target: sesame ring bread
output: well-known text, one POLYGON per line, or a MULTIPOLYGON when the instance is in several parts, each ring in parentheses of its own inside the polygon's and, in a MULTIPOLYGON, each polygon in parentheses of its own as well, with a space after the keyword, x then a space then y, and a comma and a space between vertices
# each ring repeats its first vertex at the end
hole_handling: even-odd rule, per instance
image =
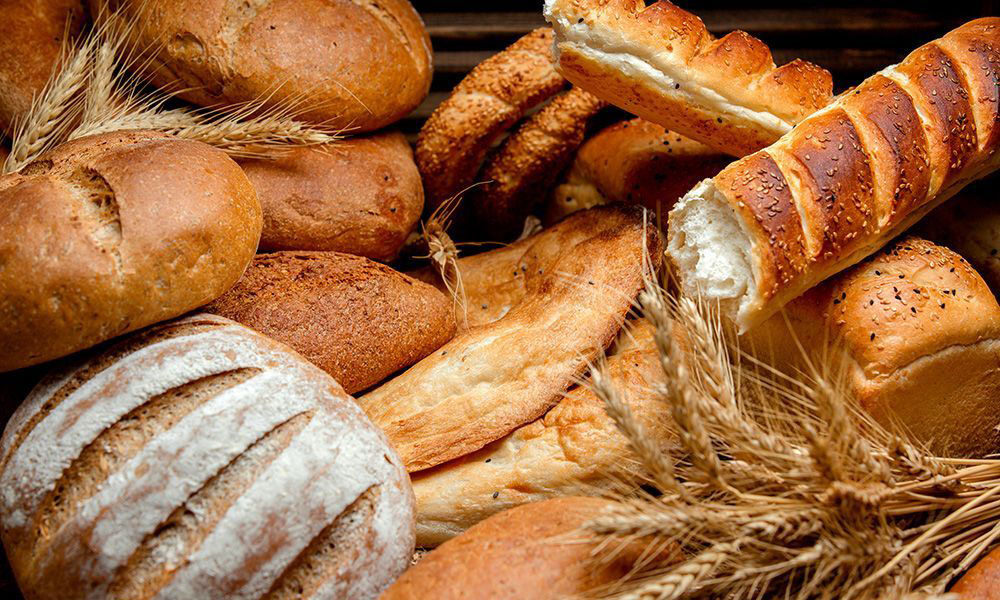
POLYGON ((468 74, 430 116, 420 131, 415 149, 415 159, 423 180, 427 207, 432 210, 473 183, 491 145, 531 109, 560 92, 565 87, 565 79, 555 71, 551 57, 552 31, 548 28, 539 28, 522 37, 505 50, 483 61, 468 74))
POLYGON ((785 311, 748 333, 745 345, 755 345, 758 353, 784 369, 802 367, 800 343, 808 358, 825 363, 833 373, 845 372, 849 390, 864 409, 885 425, 900 424, 938 456, 982 457, 1000 451, 1000 432, 995 427, 1000 408, 1000 306, 984 281, 965 260, 950 250, 918 237, 907 237, 813 289, 786 306, 785 311))
MULTIPOLYGON (((544 417, 525 425, 478 451, 413 475, 412 480, 417 503, 417 547, 437 546, 493 514, 512 507, 549 498, 579 494, 594 495, 610 492, 623 492, 628 483, 637 481, 641 468, 627 441, 607 414, 602 400, 584 383, 570 390, 544 417)), ((657 441, 666 452, 675 440, 671 432, 672 421, 656 393, 657 386, 663 383, 663 374, 653 338, 653 326, 646 320, 637 320, 632 327, 623 328, 622 340, 609 355, 604 374, 643 425, 649 439, 657 441)))
POLYGON ((0 178, 0 372, 42 363, 157 322, 177 317, 222 295, 238 280, 255 253, 262 225, 261 210, 253 188, 238 165, 222 151, 208 145, 153 132, 126 131, 81 138, 56 147, 18 171, 0 178))
POLYGON ((114 598, 317 599, 353 598, 374 599, 409 563, 413 548, 413 497, 406 473, 391 446, 335 381, 284 346, 227 319, 199 313, 144 330, 88 357, 81 357, 47 375, 7 424, 0 446, 0 532, 16 578, 26 597, 37 600, 114 598))
POLYGON ((552 223, 578 210, 612 202, 641 205, 652 211, 665 222, 666 214, 677 200, 702 179, 715 175, 731 161, 729 157, 699 142, 666 130, 662 126, 637 118, 609 126, 587 140, 580 148, 562 182, 556 186, 545 210, 544 222, 552 223))
POLYGON ((740 30, 715 40, 698 17, 664 0, 646 6, 645 0, 545 0, 544 12, 555 33, 555 54, 559 71, 571 82, 636 115, 734 156, 743 156, 771 144, 803 118, 826 105, 832 97, 832 78, 826 70, 799 59, 777 68, 766 44, 740 30))
POLYGON ((899 64, 883 70, 804 121, 770 147, 736 161, 714 178, 699 184, 678 203, 669 216, 668 247, 683 293, 718 302, 743 332, 760 323, 790 301, 818 283, 870 255, 972 181, 997 169, 1000 157, 1000 17, 976 19, 915 50, 899 64))
POLYGON ((573 88, 559 95, 519 127, 486 162, 478 177, 483 184, 471 189, 466 201, 471 207, 476 222, 489 239, 512 239, 521 232, 525 219, 546 195, 583 141, 588 122, 605 106, 604 102, 580 88, 573 88))
POLYGON ((368 416, 386 432, 410 472, 422 470, 475 451, 544 414, 588 365, 615 337, 644 281, 643 253, 656 257, 660 254, 660 233, 648 223, 644 211, 619 207, 598 207, 581 218, 599 217, 588 235, 571 247, 563 247, 563 255, 550 268, 524 272, 525 295, 496 321, 470 328, 406 371, 358 399, 368 416))

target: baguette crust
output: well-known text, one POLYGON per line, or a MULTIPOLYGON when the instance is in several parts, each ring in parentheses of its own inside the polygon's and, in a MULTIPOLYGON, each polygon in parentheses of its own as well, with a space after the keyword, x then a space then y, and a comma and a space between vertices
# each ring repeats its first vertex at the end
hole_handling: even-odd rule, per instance
POLYGON ((333 380, 282 345, 218 316, 196 315, 145 330, 96 355, 75 362, 43 379, 11 420, 0 443, 0 521, 4 545, 21 588, 29 599, 193 597, 232 598, 374 598, 408 565, 413 546, 413 497, 404 469, 384 437, 333 380))
POLYGON ((359 399, 366 412, 386 432, 411 472, 426 469, 477 450, 546 412, 592 360, 613 340, 643 283, 643 254, 658 257, 661 242, 657 231, 645 221, 644 212, 604 206, 591 211, 602 219, 586 238, 571 248, 548 270, 524 271, 526 295, 500 320, 469 329, 409 370, 359 399))
MULTIPOLYGON (((1000 76, 1000 61, 983 58, 986 47, 1000 53, 1000 19, 991 17, 971 22, 913 52, 903 62, 882 72, 803 122, 775 144, 728 167, 708 185, 720 191, 748 234, 753 272, 746 292, 731 314, 743 331, 760 323, 792 299, 828 277, 866 257, 968 183, 999 167, 994 123, 986 123, 997 103, 995 83, 1000 76), (767 174, 777 185, 760 187, 740 185, 739 181, 766 161, 773 160, 778 170, 767 174), (805 253, 792 246, 783 249, 774 243, 773 232, 787 226, 801 231, 805 253), (789 223, 790 210, 768 211, 771 206, 789 207, 789 193, 802 225, 789 223), (748 214, 743 205, 752 201, 756 208, 748 214)), ((680 209, 671 214, 669 252, 676 257, 684 251, 686 225, 680 209)), ((677 207, 704 201, 703 188, 692 191, 677 207)), ((696 294, 694 281, 681 272, 682 290, 696 294)))
POLYGON ((773 142, 796 123, 831 101, 832 79, 828 72, 800 59, 776 69, 767 45, 740 30, 715 40, 698 17, 664 0, 648 5, 642 0, 545 0, 545 16, 556 32, 555 50, 559 68, 569 81, 632 113, 735 156, 743 156, 773 142))
POLYGON ((290 346, 332 376, 351 394, 368 388, 425 357, 454 336, 456 325, 451 300, 436 289, 365 258, 334 252, 286 252, 257 255, 244 275, 230 291, 206 307, 205 311, 232 319, 290 346))
POLYGON ((420 131, 415 150, 416 163, 423 179, 427 205, 432 210, 473 183, 491 145, 530 109, 557 94, 565 85, 565 80, 555 71, 549 51, 553 35, 549 28, 540 28, 519 39, 508 48, 477 65, 430 116, 420 131))
POLYGON ((17 172, 0 178, 0 371, 16 369, 58 358, 141 327, 180 315, 218 297, 237 281, 253 256, 261 230, 261 212, 253 188, 237 164, 222 152, 205 144, 150 132, 118 132, 79 139, 59 146, 17 172))

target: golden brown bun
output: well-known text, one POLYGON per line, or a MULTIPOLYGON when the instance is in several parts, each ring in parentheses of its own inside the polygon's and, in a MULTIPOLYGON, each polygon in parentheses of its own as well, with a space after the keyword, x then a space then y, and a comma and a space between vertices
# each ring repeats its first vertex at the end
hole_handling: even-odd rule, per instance
POLYGON ((0 441, 0 533, 19 585, 30 600, 82 600, 86 598, 173 598, 374 599, 409 563, 413 548, 413 496, 404 468, 387 441, 336 382, 287 347, 219 316, 197 314, 136 333, 97 353, 76 357, 44 378, 10 420, 0 441))
POLYGON ((234 284, 252 259, 261 230, 261 214, 254 190, 238 165, 224 153, 205 144, 148 132, 121 132, 83 138, 62 145, 16 172, 0 178, 0 372, 51 360, 94 345, 102 341, 181 314, 217 298, 234 284))
POLYGON ((83 0, 0 0, 0 97, 0 132, 11 133, 15 119, 27 113, 34 97, 40 94, 59 60, 66 34, 72 37, 80 31, 84 21, 83 0))
MULTIPOLYGON (((379 129, 407 115, 423 100, 429 89, 432 72, 430 40, 418 14, 407 0, 282 0, 232 3, 225 0, 146 0, 142 2, 111 0, 109 6, 123 10, 124 17, 138 20, 132 41, 138 48, 155 50, 152 83, 200 106, 216 106, 268 98, 268 106, 309 106, 298 118, 358 132, 379 129)), ((94 15, 102 0, 89 0, 94 15)))
MULTIPOLYGON (((613 340, 643 283, 643 253, 646 248, 653 257, 659 257, 661 242, 657 229, 645 222, 643 211, 618 206, 597 208, 568 218, 594 222, 594 226, 572 245, 561 245, 562 256, 547 269, 530 267, 526 261, 518 278, 526 292, 499 320, 470 328, 411 368, 358 400, 368 415, 386 432, 411 472, 422 470, 480 449, 518 427, 543 415, 601 351, 613 340)), ((548 238, 545 243, 558 243, 557 239, 548 238)))
POLYGON ((365 137, 349 138, 323 148, 297 148, 289 150, 287 155, 271 160, 260 159, 238 161, 256 189, 263 210, 264 224, 260 245, 260 250, 319 250, 344 252, 387 262, 396 258, 408 235, 416 225, 423 208, 423 190, 409 145, 401 133, 394 132, 365 137))
POLYGON ((368 259, 335 252, 285 252, 257 255, 245 274, 230 291, 203 309, 234 320, 289 345, 332 376, 351 394, 367 388, 428 355, 453 337, 456 327, 451 300, 436 289, 368 259))
MULTIPOLYGON (((934 451, 945 456, 983 456, 1000 451, 1000 434, 995 425, 1000 403, 1000 306, 982 279, 960 255, 918 237, 908 237, 805 294, 785 307, 789 324, 810 357, 815 360, 842 359, 851 392, 865 409, 885 424, 897 421, 934 451)), ((750 343, 784 367, 802 363, 797 344, 792 340, 782 315, 777 315, 749 334, 750 343)))
MULTIPOLYGON (((585 383, 574 388, 542 418, 523 426, 479 451, 413 475, 412 480, 417 503, 417 547, 432 547, 440 544, 495 513, 516 506, 549 498, 576 494, 595 495, 608 491, 621 491, 641 470, 629 445, 605 410, 604 404, 585 383)), ((639 319, 623 336, 615 350, 609 354, 606 376, 645 427, 650 440, 655 440, 666 452, 676 440, 671 433, 672 422, 656 390, 663 381, 663 374, 654 342, 652 324, 639 319)))
POLYGON ((515 598, 522 600, 543 600, 577 597, 601 585, 613 583, 624 576, 639 557, 637 550, 630 547, 609 562, 598 562, 593 555, 597 548, 595 543, 582 543, 575 534, 579 528, 614 503, 597 498, 569 497, 528 504, 504 511, 480 523, 426 555, 405 573, 382 595, 381 600, 421 600, 428 598, 443 600, 474 598, 478 600, 497 600, 515 598))
POLYGON ((569 81, 636 115, 735 156, 742 156, 773 143, 796 123, 828 103, 832 96, 832 78, 826 70, 798 59, 777 69, 766 44, 739 30, 715 40, 698 17, 664 0, 646 6, 645 0, 546 0, 544 11, 556 34, 555 52, 559 70, 569 81))
POLYGON ((984 182, 985 186, 972 190, 965 191, 959 196, 934 211, 919 226, 921 234, 954 250, 969 261, 990 287, 996 296, 1000 296, 1000 207, 997 203, 995 193, 997 189, 995 182, 984 182))
POLYGON ((508 129, 521 119, 528 110, 558 93, 565 86, 565 80, 555 71, 550 54, 553 33, 547 28, 540 28, 521 38, 502 52, 487 59, 473 69, 427 120, 420 132, 415 149, 416 162, 423 179, 427 204, 432 210, 473 183, 491 145, 508 129))
POLYGON ((994 550, 974 566, 950 589, 948 593, 957 594, 959 600, 1000 600, 1000 550, 994 550))
POLYGON ((575 211, 610 202, 619 202, 643 205, 665 220, 666 214, 677 200, 702 179, 714 176, 731 161, 729 157, 703 144, 666 130, 662 126, 637 118, 610 126, 589 139, 581 146, 571 167, 562 183, 556 187, 545 214, 545 223, 554 222, 575 211))

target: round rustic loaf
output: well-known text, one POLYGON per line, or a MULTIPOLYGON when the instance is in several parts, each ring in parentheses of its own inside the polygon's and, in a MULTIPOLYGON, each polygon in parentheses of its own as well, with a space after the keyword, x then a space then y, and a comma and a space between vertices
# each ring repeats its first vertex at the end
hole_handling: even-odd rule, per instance
POLYGON ((66 35, 74 36, 80 31, 83 21, 83 0, 0 0, 0 97, 0 130, 12 133, 14 121, 28 111, 34 98, 41 92, 59 60, 66 35))
POLYGON ((264 224, 260 245, 261 250, 333 250, 389 262, 396 258, 408 235, 416 226, 423 208, 423 189, 409 144, 401 133, 393 132, 366 137, 348 138, 328 147, 291 149, 286 156, 271 160, 258 159, 239 161, 256 190, 263 210, 264 224))
MULTIPOLYGON (((411 112, 428 93, 432 73, 430 40, 419 16, 408 0, 286 0, 235 2, 224 0, 148 0, 141 2, 113 0, 107 3, 137 22, 131 40, 137 49, 153 49, 151 81, 159 87, 178 92, 179 97, 204 107, 263 99, 272 107, 307 107, 298 117, 304 120, 359 131, 371 131, 394 122, 411 112)), ((93 13, 103 0, 89 0, 93 13)))
POLYGON ((376 597, 409 563, 414 543, 412 490, 399 460, 381 432, 369 422, 334 380, 282 345, 221 317, 198 314, 145 330, 92 357, 52 373, 38 385, 10 421, 0 441, 0 534, 24 596, 37 600, 99 598, 327 599, 376 597))
POLYGON ((331 375, 351 394, 363 390, 381 381, 393 373, 422 359, 452 338, 456 325, 452 301, 439 290, 366 258, 333 252, 279 252, 257 256, 242 279, 227 293, 204 309, 209 312, 230 318, 289 345, 331 375))
POLYGON ((238 165, 222 152, 207 145, 150 132, 120 132, 89 137, 63 144, 17 172, 0 177, 0 372, 49 361, 156 322, 172 318, 217 298, 236 282, 253 256, 261 231, 261 214, 254 190, 238 165))

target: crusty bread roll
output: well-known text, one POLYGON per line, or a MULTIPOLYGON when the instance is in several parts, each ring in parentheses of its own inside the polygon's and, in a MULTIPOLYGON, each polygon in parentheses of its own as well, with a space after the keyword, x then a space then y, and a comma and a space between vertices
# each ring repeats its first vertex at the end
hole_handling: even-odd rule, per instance
POLYGON ((408 565, 413 549, 413 496, 404 469, 382 433, 370 423, 334 380, 287 348, 221 317, 199 314, 143 331, 92 357, 53 373, 39 384, 8 424, 0 444, 0 534, 25 597, 40 600, 98 598, 374 598, 408 565))
POLYGON ((554 49, 559 70, 569 81, 632 113, 735 156, 744 156, 775 141, 795 124, 830 101, 833 81, 828 71, 799 59, 777 69, 766 44, 739 30, 715 40, 698 17, 664 0, 646 6, 646 0, 545 0, 544 17, 552 24, 556 37, 554 49))
MULTIPOLYGON (((478 451, 413 475, 412 480, 417 503, 417 547, 433 547, 461 533, 476 523, 500 511, 516 506, 549 498, 577 494, 593 495, 613 490, 620 491, 642 471, 627 442, 607 413, 603 402, 584 384, 573 389, 542 418, 525 425, 478 451)), ((640 319, 624 335, 615 351, 609 355, 606 375, 647 431, 649 440, 656 440, 666 452, 675 439, 671 433, 671 419, 655 386, 663 382, 663 373, 653 338, 652 324, 640 319)))
POLYGON ((432 72, 430 40, 418 14, 407 0, 285 0, 242 2, 218 0, 89 0, 94 15, 102 3, 121 11, 122 17, 137 21, 131 40, 137 49, 152 52, 152 82, 199 106, 213 106, 266 99, 269 106, 303 108, 300 119, 359 132, 379 129, 409 114, 428 93, 432 72))
POLYGON ((527 292, 500 320, 469 328, 413 367, 359 399, 367 414, 384 429, 410 471, 423 470, 474 451, 547 412, 591 360, 613 340, 644 281, 643 258, 645 250, 657 258, 661 245, 660 236, 643 211, 620 207, 599 207, 581 215, 581 220, 595 220, 593 229, 571 247, 562 247, 563 255, 548 269, 529 270, 524 262, 522 282, 527 292))
POLYGON ((328 147, 290 149, 287 154, 276 159, 259 159, 238 161, 256 190, 263 210, 264 225, 260 245, 260 250, 319 250, 344 252, 383 261, 390 261, 396 258, 408 235, 416 226, 423 208, 423 189, 409 144, 400 132, 389 132, 366 137, 347 138, 328 147))
POLYGON ((976 186, 976 190, 966 190, 958 197, 935 210, 919 225, 920 233, 958 253, 969 261, 990 287, 996 296, 1000 296, 1000 207, 995 199, 996 185, 993 181, 984 181, 985 186, 976 186))
POLYGON ((969 182, 997 168, 1000 157, 1000 106, 997 83, 1000 78, 1000 17, 974 20, 915 50, 901 64, 889 67, 803 122, 771 147, 735 162, 714 178, 697 185, 670 213, 668 251, 675 264, 683 292, 719 303, 744 331, 766 319, 786 303, 828 277, 868 256, 969 182))
MULTIPOLYGON (((84 20, 82 0, 0 0, 0 98, 0 132, 12 133, 15 120, 28 112, 33 99, 41 93, 54 68, 59 62, 66 35, 73 36, 80 31, 84 20)), ((0 155, 0 166, 4 159, 0 155)))
MULTIPOLYGON (((641 555, 639 545, 624 547, 621 552, 604 560, 595 554, 597 542, 584 542, 578 529, 614 503, 603 499, 582 497, 570 497, 523 505, 500 513, 476 525, 462 535, 445 543, 425 556, 413 567, 404 573, 382 596, 380 600, 452 600, 471 598, 479 600, 550 600, 558 598, 577 598, 599 586, 616 582, 627 574, 641 555)), ((668 561, 665 550, 658 560, 668 561)))
POLYGON ((580 148, 573 163, 563 181, 555 189, 546 209, 544 222, 552 223, 575 211, 610 202, 621 202, 641 205, 666 218, 666 211, 695 184, 705 178, 714 176, 731 161, 729 157, 701 143, 666 130, 661 126, 637 118, 607 127, 586 141, 580 148))
POLYGON ((868 412, 885 424, 899 423, 941 456, 983 456, 1000 451, 1000 437, 996 417, 1000 409, 1000 306, 982 279, 960 255, 917 237, 908 237, 804 294, 787 306, 785 311, 749 333, 748 344, 783 368, 797 368, 803 362, 799 342, 809 358, 836 374, 843 369, 851 392, 868 412))
POLYGON ((149 132, 118 132, 75 140, 57 147, 17 172, 0 178, 0 372, 51 360, 156 322, 175 317, 216 298, 234 284, 252 258, 261 231, 261 213, 253 188, 240 168, 226 154, 207 145, 149 132))
POLYGON ((957 595, 958 600, 1000 600, 1000 550, 994 550, 972 567, 948 592, 957 595))
POLYGON ((232 319, 290 346, 332 376, 351 394, 366 389, 399 370, 416 363, 455 336, 456 324, 451 299, 435 288, 406 276, 386 266, 364 258, 335 252, 286 252, 257 255, 244 275, 230 291, 203 309, 232 319))

